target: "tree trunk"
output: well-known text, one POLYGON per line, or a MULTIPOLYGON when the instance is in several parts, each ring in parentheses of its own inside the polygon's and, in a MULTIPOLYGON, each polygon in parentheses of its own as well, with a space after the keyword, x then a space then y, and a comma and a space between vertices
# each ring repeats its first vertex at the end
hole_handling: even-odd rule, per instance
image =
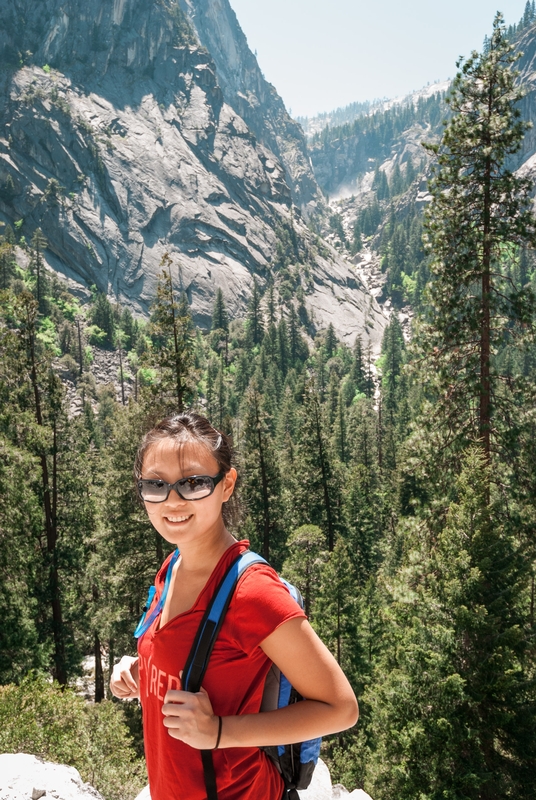
POLYGON ((94 640, 95 677, 95 685, 94 698, 96 704, 105 699, 105 692, 104 675, 102 661, 101 644, 97 633, 95 633, 94 640))
POLYGON ((321 429, 317 403, 314 397, 312 398, 315 418, 315 424, 321 469, 323 489, 326 512, 328 532, 328 548, 331 553, 334 548, 334 533, 332 517, 332 512, 329 495, 329 489, 327 479, 327 474, 322 439, 321 429))
POLYGON ((254 396, 255 417, 259 454, 259 461, 261 474, 263 505, 263 550, 262 555, 268 562, 270 550, 270 532, 271 528, 268 490, 267 479, 261 431, 261 424, 259 415, 258 400, 258 396, 255 391, 254 396))
MULTIPOLYGON (((41 479, 47 548, 49 589, 52 614, 52 624, 54 644, 54 663, 53 674, 55 679, 64 687, 67 683, 67 678, 61 598, 59 582, 57 543, 58 534, 57 527, 57 438, 56 421, 53 423, 52 482, 51 486, 46 453, 40 452, 41 479)), ((30 374, 35 404, 35 418, 38 426, 44 426, 41 399, 37 376, 35 345, 33 333, 33 322, 28 311, 29 341, 29 349, 31 369, 30 374)))
POLYGON ((122 399, 122 405, 125 406, 125 401, 124 378, 123 370, 122 355, 122 348, 120 343, 118 350, 119 354, 120 370, 121 395, 122 399))

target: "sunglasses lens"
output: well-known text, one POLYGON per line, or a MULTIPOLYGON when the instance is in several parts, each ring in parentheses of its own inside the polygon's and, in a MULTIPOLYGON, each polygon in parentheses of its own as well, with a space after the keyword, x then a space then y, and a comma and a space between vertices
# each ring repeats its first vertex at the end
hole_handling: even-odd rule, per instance
POLYGON ((209 476, 196 476, 187 478, 183 481, 179 481, 179 489, 182 496, 186 499, 198 500, 210 495, 214 488, 213 479, 209 476))
POLYGON ((168 492, 167 484, 159 480, 144 480, 138 482, 140 494, 143 500, 149 502, 161 502, 166 499, 168 492))

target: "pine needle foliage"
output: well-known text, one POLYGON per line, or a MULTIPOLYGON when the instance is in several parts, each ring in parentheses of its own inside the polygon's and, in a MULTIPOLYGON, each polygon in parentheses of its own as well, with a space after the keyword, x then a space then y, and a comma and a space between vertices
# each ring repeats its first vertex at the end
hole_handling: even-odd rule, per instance
POLYGON ((376 664, 375 680, 364 698, 372 710, 372 730, 375 746, 369 767, 376 799, 435 800, 492 800, 536 797, 532 776, 536 767, 536 749, 532 732, 535 723, 534 676, 530 665, 531 625, 528 591, 530 564, 516 538, 515 515, 505 515, 499 493, 488 494, 490 468, 480 446, 466 452, 456 486, 458 499, 448 505, 440 527, 429 519, 408 518, 400 527, 402 554, 395 573, 389 571, 396 548, 380 571, 380 580, 387 602, 382 602, 383 638, 390 643, 383 649, 376 664))
POLYGON ((510 274, 522 246, 536 246, 536 223, 531 211, 531 181, 512 172, 512 158, 519 150, 529 125, 522 120, 518 104, 522 96, 513 65, 519 57, 507 39, 501 13, 496 15, 487 51, 458 62, 459 69, 447 99, 452 115, 445 128, 441 143, 427 147, 437 158, 437 169, 430 185, 433 201, 426 217, 426 238, 431 257, 428 296, 431 307, 424 327, 422 339, 429 370, 436 376, 437 415, 447 421, 451 437, 463 449, 471 442, 480 441, 488 459, 499 431, 501 414, 504 422, 503 376, 499 370, 496 356, 500 349, 511 343, 521 346, 533 323, 534 297, 530 287, 517 285, 510 274))

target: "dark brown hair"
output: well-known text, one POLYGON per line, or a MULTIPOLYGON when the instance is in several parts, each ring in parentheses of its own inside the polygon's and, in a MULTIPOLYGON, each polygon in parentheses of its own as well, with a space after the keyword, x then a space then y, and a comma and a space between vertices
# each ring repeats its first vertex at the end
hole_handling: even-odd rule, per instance
MULTIPOLYGON (((234 464, 234 455, 231 440, 227 435, 219 431, 210 423, 208 419, 193 411, 168 415, 146 433, 137 452, 134 464, 134 478, 137 486, 137 482, 141 476, 144 458, 148 450, 152 445, 167 439, 172 439, 178 444, 186 442, 195 442, 204 447, 217 461, 220 472, 227 474, 234 464)), ((223 519, 226 526, 236 529, 240 520, 240 510, 236 490, 222 508, 223 519)))

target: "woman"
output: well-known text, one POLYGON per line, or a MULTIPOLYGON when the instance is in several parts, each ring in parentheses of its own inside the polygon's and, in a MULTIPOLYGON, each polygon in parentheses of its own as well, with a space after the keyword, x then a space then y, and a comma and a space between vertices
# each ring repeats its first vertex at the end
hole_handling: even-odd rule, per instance
MULTIPOLYGON (((344 730, 357 722, 358 708, 354 693, 335 660, 313 631, 302 612, 274 571, 265 564, 254 564, 241 576, 214 647, 201 690, 197 694, 181 691, 180 676, 204 612, 225 571, 249 543, 236 540, 227 529, 237 477, 228 440, 197 413, 186 413, 167 417, 144 437, 134 466, 138 490, 154 528, 181 552, 174 564, 162 612, 138 641, 138 658, 124 657, 114 668, 109 688, 118 698, 141 698, 146 756, 152 800, 203 800, 207 796, 200 750, 212 751, 219 800, 282 800, 284 784, 276 768, 260 747, 301 741, 344 730), (272 661, 305 699, 301 702, 278 710, 259 713, 264 683, 272 661)), ((163 589, 170 555, 157 575, 155 604, 163 589)))

